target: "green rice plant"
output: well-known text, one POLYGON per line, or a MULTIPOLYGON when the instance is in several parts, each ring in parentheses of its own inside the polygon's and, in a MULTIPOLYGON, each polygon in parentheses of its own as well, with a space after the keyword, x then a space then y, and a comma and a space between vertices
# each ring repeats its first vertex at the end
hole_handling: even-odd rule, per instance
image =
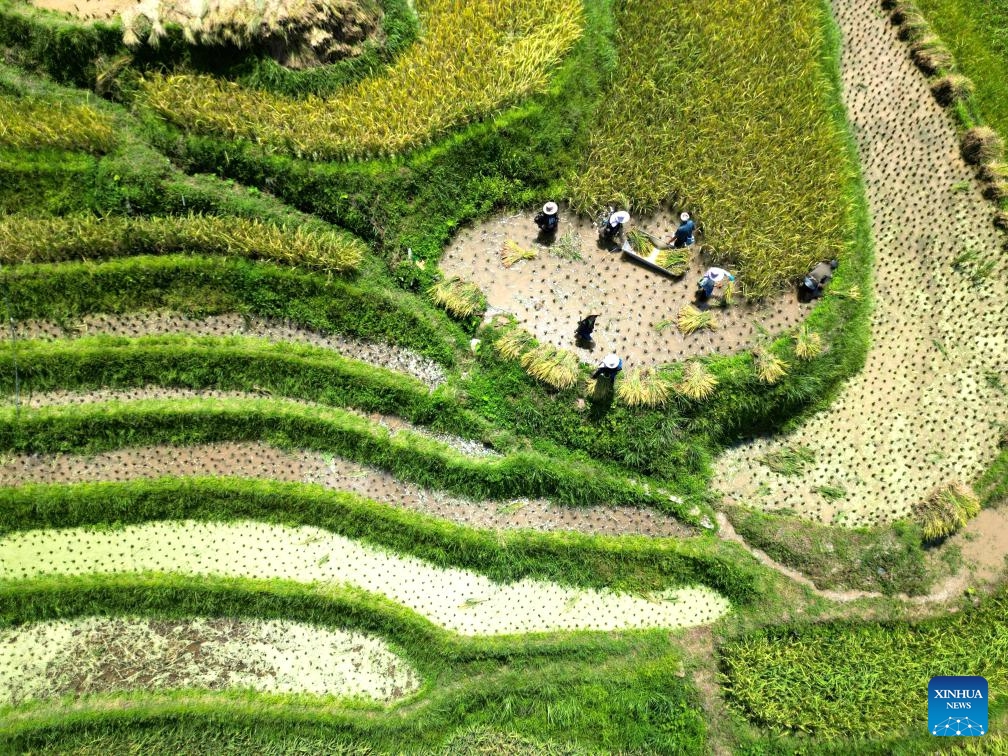
POLYGON ((914 519, 920 525, 923 539, 930 542, 942 540, 953 534, 980 512, 980 500, 969 488, 957 482, 940 487, 931 493, 925 500, 914 505, 913 509, 914 519))
POLYGON ((164 117, 181 127, 230 139, 245 138, 268 147, 311 159, 356 158, 394 154, 426 144, 450 129, 488 115, 530 93, 546 90, 547 74, 582 35, 583 9, 580 0, 480 0, 464 3, 447 0, 421 0, 416 3, 424 35, 383 72, 349 86, 329 100, 313 96, 297 99, 245 88, 238 83, 206 75, 152 74, 140 83, 145 102, 164 117))
POLYGON ((36 218, 20 215, 0 215, 0 261, 5 263, 54 262, 76 259, 93 260, 144 254, 164 255, 180 252, 195 252, 263 259, 290 265, 299 265, 328 272, 342 272, 357 268, 367 248, 361 241, 343 232, 283 228, 255 219, 190 214, 183 216, 137 217, 77 215, 58 217, 36 218))
POLYGON ((456 276, 439 281, 428 289, 428 293, 434 303, 459 318, 468 318, 482 313, 487 307, 486 299, 483 293, 475 283, 464 281, 456 276))
POLYGON ((722 307, 730 306, 734 301, 736 282, 731 279, 724 284, 719 297, 719 302, 722 307))
POLYGON ((116 143, 111 118, 86 105, 72 105, 56 100, 44 100, 32 98, 16 98, 0 94, 0 146, 27 149, 47 147, 103 153, 110 151, 116 143))
POLYGON ((794 336, 795 346, 795 354, 801 360, 810 360, 820 355, 823 349, 821 334, 811 330, 807 324, 802 326, 794 336))
POLYGON ((691 334, 703 328, 711 330, 716 330, 718 326, 714 313, 707 311, 701 311, 691 305, 685 305, 680 310, 678 314, 677 323, 679 330, 685 334, 691 334))
POLYGON ((555 388, 563 390, 575 386, 580 370, 580 365, 577 355, 567 350, 558 349, 551 344, 540 344, 521 356, 521 363, 530 375, 555 388))
POLYGON ((525 249, 521 247, 513 240, 506 240, 501 251, 501 257, 504 267, 509 268, 519 261, 523 260, 534 259, 537 252, 533 249, 525 249))
POLYGON ((838 96, 828 61, 831 48, 818 0, 800 0, 784 3, 712 3, 701 0, 629 0, 618 4, 616 46, 620 53, 615 77, 620 85, 607 94, 607 107, 598 109, 580 171, 571 180, 572 207, 584 213, 607 203, 617 191, 624 193, 635 211, 650 212, 668 201, 700 211, 705 221, 704 243, 738 269, 740 292, 756 299, 789 286, 815 261, 839 258, 845 250, 851 204, 845 188, 856 173, 845 147, 843 128, 830 111, 838 96), (653 116, 646 129, 639 126, 642 112, 653 116))
POLYGON ((548 249, 551 255, 570 261, 583 261, 581 236, 572 229, 568 229, 548 249))
POLYGON ((535 340, 533 336, 525 330, 517 327, 510 329, 497 339, 494 344, 498 352, 506 359, 517 360, 529 349, 535 344, 535 340))
POLYGON ((692 359, 685 364, 681 381, 675 385, 676 392, 692 400, 701 400, 711 395, 718 384, 718 380, 709 370, 704 363, 692 359))
POLYGON ((660 251, 659 252, 656 260, 657 264, 669 270, 672 274, 677 276, 685 274, 689 268, 690 262, 689 254, 686 249, 678 248, 668 248, 660 251))
POLYGON ((769 347, 762 346, 755 349, 754 352, 756 375, 761 382, 768 384, 772 384, 776 383, 788 373, 788 366, 786 362, 775 354, 769 347))
POLYGON ((798 476, 803 474, 807 466, 815 461, 814 451, 805 446, 792 447, 788 446, 781 449, 770 452, 757 459, 759 462, 780 475, 789 476, 798 476))
POLYGON ((671 394, 672 386, 658 371, 651 367, 632 368, 625 372, 621 379, 616 385, 615 392, 616 398, 631 407, 648 407, 652 408, 664 406, 671 394))
POLYGON ((192 45, 215 46, 228 45, 243 49, 267 50, 281 64, 291 68, 298 68, 330 62, 361 53, 364 43, 380 31, 381 9, 374 3, 343 0, 206 0, 195 5, 185 0, 150 0, 125 8, 121 14, 124 44, 131 47, 145 44, 155 48, 165 35, 167 25, 180 26, 185 41, 192 45))

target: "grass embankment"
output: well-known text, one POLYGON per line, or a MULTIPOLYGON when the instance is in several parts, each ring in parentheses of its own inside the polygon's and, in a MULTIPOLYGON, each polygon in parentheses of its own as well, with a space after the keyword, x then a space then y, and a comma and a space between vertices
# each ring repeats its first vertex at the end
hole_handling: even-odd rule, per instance
POLYGON ((248 697, 241 694, 139 694, 99 697, 73 708, 45 703, 24 708, 0 725, 0 744, 18 751, 101 743, 113 749, 132 740, 206 748, 208 742, 253 742, 268 749, 291 740, 293 727, 300 737, 318 740, 334 739, 381 751, 401 750, 405 743, 430 753, 461 728, 476 726, 519 732, 539 740, 558 740, 608 752, 629 748, 647 752, 703 753, 706 727, 697 710, 697 696, 689 682, 678 674, 680 661, 665 631, 612 634, 586 633, 501 639, 458 639, 381 598, 350 589, 306 587, 280 582, 130 576, 35 581, 0 587, 0 621, 6 626, 19 622, 92 615, 143 614, 163 617, 222 616, 288 619, 334 629, 348 628, 380 635, 414 664, 429 684, 417 700, 384 713, 376 707, 296 698, 248 697))
POLYGON ((749 604, 764 591, 763 570, 739 549, 709 536, 686 540, 637 537, 593 537, 572 533, 496 533, 457 526, 439 519, 383 505, 349 493, 329 491, 316 486, 235 479, 164 479, 123 483, 76 484, 72 486, 42 485, 0 489, 0 534, 26 530, 193 519, 214 522, 252 519, 271 523, 322 528, 340 536, 416 557, 437 566, 474 570, 497 582, 513 582, 528 577, 588 588, 606 588, 642 592, 698 583, 714 588, 737 604, 749 604))
POLYGON ((844 132, 830 115, 831 104, 822 94, 831 88, 828 62, 824 61, 824 6, 817 0, 784 3, 680 2, 629 0, 618 15, 620 60, 612 88, 598 109, 585 166, 570 182, 576 207, 589 212, 618 197, 639 210, 653 210, 666 200, 693 213, 705 231, 702 241, 736 269, 745 295, 761 297, 788 285, 816 261, 842 257, 849 226, 850 206, 846 191, 852 169, 844 157, 844 132))
POLYGON ((1008 2, 1004 0, 914 0, 934 30, 954 55, 957 68, 972 80, 974 87, 971 103, 983 120, 995 128, 1002 135, 1008 138, 1008 92, 1003 84, 1008 78, 1008 37, 1004 34, 1008 26, 1008 2))
POLYGON ((394 154, 426 143, 451 129, 487 115, 547 86, 546 72, 558 63, 582 33, 582 3, 569 0, 527 1, 507 4, 492 0, 467 3, 463 8, 445 0, 429 0, 419 5, 424 35, 384 73, 364 80, 329 100, 312 97, 300 101, 250 90, 214 77, 183 75, 170 76, 152 75, 142 83, 143 100, 166 118, 183 127, 232 139, 243 138, 314 160, 394 154))
POLYGON ((0 262, 8 264, 31 262, 55 262, 75 259, 94 260, 142 254, 169 254, 194 250, 202 254, 236 255, 329 272, 346 272, 357 268, 368 249, 357 237, 340 231, 317 232, 300 228, 284 228, 249 219, 191 214, 181 216, 145 218, 98 217, 87 215, 68 216, 57 218, 34 218, 16 215, 0 216, 0 262))
POLYGON ((121 313, 139 310, 176 310, 195 316, 244 311, 265 318, 294 321, 301 326, 323 332, 336 332, 378 342, 385 341, 412 349, 445 365, 452 365, 463 337, 432 309, 417 298, 391 288, 380 278, 363 276, 350 280, 315 275, 261 262, 192 255, 144 256, 98 263, 27 264, 0 270, 0 282, 10 293, 11 316, 17 321, 47 319, 70 323, 76 316, 92 313, 121 313))
POLYGON ((625 473, 608 465, 571 458, 554 458, 532 451, 515 452, 499 458, 467 458, 443 444, 408 432, 390 433, 387 429, 345 410, 273 400, 233 399, 191 399, 172 401, 150 400, 27 408, 8 405, 0 409, 0 448, 12 451, 50 453, 63 451, 96 452, 136 445, 170 444, 187 445, 221 441, 263 441, 282 448, 294 447, 335 454, 344 458, 384 469, 403 480, 477 499, 504 499, 522 496, 545 498, 570 506, 605 502, 615 505, 652 506, 695 525, 704 513, 702 506, 651 490, 647 484, 626 479, 625 473))
POLYGON ((13 351, 8 343, 0 347, 0 393, 13 397, 17 388, 23 396, 56 391, 87 391, 101 388, 126 389, 154 385, 195 390, 238 391, 394 415, 418 423, 476 438, 491 437, 489 426, 459 404, 451 391, 429 392, 427 386, 413 377, 363 363, 317 347, 238 337, 219 338, 169 335, 132 338, 109 336, 83 337, 69 341, 18 341, 13 351))
POLYGON ((837 622, 815 625, 775 628, 723 644, 719 650, 728 696, 753 722, 781 733, 810 733, 824 738, 885 737, 898 728, 921 727, 927 720, 927 684, 933 675, 965 674, 986 676, 990 685, 992 714, 1002 707, 1008 667, 1008 596, 1003 591, 974 607, 968 606, 957 614, 916 623, 877 623, 837 622), (866 716, 866 712, 879 712, 879 716, 866 716))

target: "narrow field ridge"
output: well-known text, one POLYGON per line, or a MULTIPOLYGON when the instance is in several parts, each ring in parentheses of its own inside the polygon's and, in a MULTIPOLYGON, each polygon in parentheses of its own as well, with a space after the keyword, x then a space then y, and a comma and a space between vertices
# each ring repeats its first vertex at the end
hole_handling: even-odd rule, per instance
MULTIPOLYGON (((28 395, 17 398, 21 406, 36 409, 44 407, 51 407, 150 400, 201 399, 240 400, 263 400, 303 407, 316 407, 323 410, 335 409, 331 406, 296 399, 276 398, 271 395, 235 391, 201 390, 155 386, 147 386, 134 389, 98 389, 80 392, 70 391, 55 391, 28 395)), ((417 434, 446 445, 461 454, 472 457, 500 457, 499 453, 477 441, 449 434, 438 433, 396 417, 374 413, 363 413, 350 408, 334 408, 367 419, 384 428, 394 435, 402 430, 417 434)), ((0 404, 9 406, 15 403, 15 397, 7 396, 0 404)))
POLYGON ((406 348, 391 344, 369 342, 335 333, 324 334, 291 323, 233 313, 194 318, 177 312, 159 312, 138 312, 122 314, 92 314, 79 317, 68 325, 45 320, 31 320, 16 324, 17 337, 23 339, 45 339, 52 340, 94 335, 107 335, 127 337, 178 334, 219 337, 240 336, 261 338, 273 343, 297 343, 331 350, 343 356, 415 377, 433 390, 445 381, 444 369, 435 362, 406 348))
POLYGON ((715 591, 702 587, 672 589, 647 597, 571 587, 528 579, 509 584, 498 584, 470 570, 438 568, 425 561, 368 546, 318 528, 284 526, 248 521, 223 524, 188 520, 149 523, 107 530, 75 528, 15 532, 0 538, 0 580, 29 579, 45 575, 75 575, 152 572, 347 584, 388 597, 444 628, 469 636, 574 630, 615 630, 656 627, 684 627, 712 622, 730 610, 730 603, 715 591))
POLYGON ((959 154, 958 139, 950 118, 935 102, 926 83, 875 0, 839 0, 833 5, 844 37, 842 60, 843 93, 859 150, 873 221, 876 257, 872 345, 863 372, 851 379, 831 406, 787 436, 757 440, 728 451, 718 462, 714 480, 728 500, 771 511, 789 508, 802 517, 847 525, 879 525, 905 516, 936 487, 958 480, 970 482, 995 458, 999 428, 1008 421, 1008 401, 1000 382, 1008 372, 1008 293, 1001 237, 992 225, 993 208, 980 195, 979 186, 959 154), (774 472, 759 461, 769 453, 806 446, 815 457, 802 474, 788 477, 774 472), (996 260, 994 272, 977 280, 971 273, 975 260, 996 260), (840 498, 817 491, 823 485, 844 491, 840 498))
POLYGON ((662 537, 688 537, 697 533, 670 516, 651 509, 602 505, 572 507, 553 504, 547 500, 518 498, 504 501, 466 499, 398 480, 390 473, 326 454, 309 451, 284 451, 263 443, 229 442, 181 447, 161 446, 133 448, 86 456, 66 454, 15 454, 0 458, 0 485, 13 486, 35 483, 69 483, 107 481, 125 481, 166 476, 179 477, 237 477, 320 484, 329 489, 355 493, 378 502, 444 519, 465 526, 500 530, 575 531, 588 534, 615 535, 635 534, 662 537))
POLYGON ((208 690, 247 689, 269 693, 306 693, 344 697, 363 697, 387 702, 405 697, 419 689, 422 680, 414 668, 390 650, 382 639, 361 633, 326 629, 289 621, 218 618, 200 618, 181 621, 133 617, 92 617, 29 624, 0 631, 0 706, 65 696, 109 692, 199 688, 208 690))

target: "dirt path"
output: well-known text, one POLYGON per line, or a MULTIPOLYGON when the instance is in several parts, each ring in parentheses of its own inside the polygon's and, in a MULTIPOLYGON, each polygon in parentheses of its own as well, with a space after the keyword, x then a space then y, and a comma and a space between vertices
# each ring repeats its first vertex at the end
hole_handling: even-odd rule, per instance
MULTIPOLYGON (((714 307, 721 328, 683 336, 673 324, 658 331, 656 325, 675 319, 680 307, 693 301, 696 282, 706 268, 695 247, 692 268, 678 281, 638 266, 624 259, 621 253, 598 249, 596 231, 590 222, 563 211, 559 237, 572 230, 580 240, 582 261, 562 259, 537 243, 532 211, 490 218, 475 227, 462 230, 446 251, 439 265, 444 272, 477 283, 484 292, 491 307, 488 317, 500 312, 512 313, 536 338, 578 352, 585 361, 594 362, 612 350, 623 356, 628 366, 663 364, 698 355, 735 352, 752 346, 760 335, 757 324, 775 333, 797 326, 804 319, 812 305, 799 304, 793 291, 758 306, 739 302, 724 310, 714 307), (578 320, 591 313, 602 314, 596 323, 594 352, 576 347, 573 336, 578 320), (538 249, 537 256, 505 269, 499 255, 506 240, 516 241, 523 249, 538 249)), ((667 241, 677 226, 668 214, 633 221, 657 237, 667 241)))
POLYGON ((338 334, 326 334, 303 328, 291 323, 233 313, 195 318, 175 312, 137 312, 122 314, 95 314, 84 316, 68 325, 42 320, 27 321, 17 324, 18 339, 59 339, 93 335, 108 335, 128 337, 177 334, 220 337, 239 336, 262 338, 272 343, 297 343, 328 349, 350 358, 415 377, 433 389, 445 381, 444 371, 437 363, 408 349, 391 344, 367 342, 338 334))
POLYGON ((852 525, 880 524, 904 516, 936 486, 956 480, 972 481, 994 458, 999 427, 1008 420, 1008 289, 1000 237, 992 225, 993 208, 981 198, 978 186, 958 153, 958 139, 949 117, 935 102, 875 0, 838 0, 833 4, 844 38, 842 58, 843 92, 859 150, 873 219, 876 254, 872 345, 864 371, 847 384, 829 411, 818 414, 789 436, 758 440, 729 451, 718 462, 715 478, 726 499, 767 510, 790 509, 802 517, 852 525), (788 477, 775 473, 759 462, 760 456, 790 448, 807 447, 816 459, 799 475, 788 477), (968 272, 975 262, 953 264, 964 254, 998 261, 992 274, 973 283, 968 272), (840 499, 814 490, 824 484, 844 491, 840 499))
POLYGON ((86 457, 68 454, 46 455, 8 455, 0 459, 0 485, 13 486, 40 483, 61 484, 98 481, 122 481, 162 477, 228 476, 319 484, 331 489, 355 493, 389 505, 437 517, 465 526, 498 530, 527 529, 542 531, 571 531, 603 535, 637 534, 650 536, 687 537, 697 533, 671 517, 652 510, 601 505, 574 508, 559 506, 542 499, 525 499, 474 501, 398 480, 389 473, 332 456, 308 451, 283 451, 262 443, 240 443, 234 442, 182 447, 162 446, 131 448, 86 457))

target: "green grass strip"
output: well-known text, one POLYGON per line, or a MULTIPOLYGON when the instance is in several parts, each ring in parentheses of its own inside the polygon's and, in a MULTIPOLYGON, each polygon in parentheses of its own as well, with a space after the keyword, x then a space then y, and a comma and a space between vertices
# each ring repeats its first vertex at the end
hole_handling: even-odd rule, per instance
POLYGON ((194 399, 183 401, 146 400, 66 406, 46 406, 35 409, 10 406, 0 408, 0 448, 18 452, 96 452, 129 446, 161 444, 188 445, 221 441, 263 441, 285 448, 296 447, 326 452, 384 469, 404 480, 478 499, 504 499, 518 496, 545 497, 566 505, 605 503, 616 505, 647 505, 666 511, 694 525, 706 510, 651 491, 645 484, 630 481, 605 464, 553 459, 536 452, 517 452, 492 460, 467 458, 442 444, 405 431, 393 435, 384 428, 348 411, 273 400, 231 399, 194 399))
POLYGON ((407 347, 446 365, 451 365, 463 337, 444 317, 415 297, 365 278, 349 280, 306 273, 271 264, 235 259, 171 254, 163 257, 141 256, 99 263, 28 264, 0 270, 0 286, 10 292, 11 315, 15 320, 46 319, 69 321, 77 316, 92 313, 120 313, 146 309, 179 309, 193 316, 239 311, 280 320, 291 320, 301 326, 323 332, 337 332, 373 341, 385 341, 407 347))
POLYGON ((1003 449, 978 481, 975 487, 982 498, 984 506, 998 506, 1008 502, 1008 449, 1003 449))
POLYGON ((753 722, 782 733, 811 733, 829 738, 847 737, 854 733, 866 737, 887 735, 892 729, 926 721, 928 680, 935 675, 962 674, 986 676, 993 697, 1000 697, 1008 682, 1008 594, 1002 591, 976 607, 968 606, 955 615, 915 623, 863 623, 845 622, 777 628, 724 644, 719 650, 728 695, 753 722), (884 712, 884 717, 865 716, 865 712, 884 712))
POLYGON ((573 633, 515 639, 455 639, 380 599, 355 591, 308 588, 292 584, 151 575, 42 581, 0 585, 0 621, 4 624, 89 615, 140 614, 159 617, 226 616, 286 619, 334 628, 351 628, 383 635, 397 651, 409 657, 433 685, 424 689, 418 701, 403 703, 386 712, 357 704, 333 703, 322 706, 308 697, 181 692, 97 696, 79 704, 40 702, 0 715, 0 748, 18 751, 65 747, 71 743, 105 743, 115 752, 115 744, 152 730, 174 730, 173 741, 203 751, 204 745, 255 732, 268 747, 289 738, 292 730, 306 737, 340 738, 384 751, 399 751, 405 743, 430 753, 459 728, 481 726, 565 742, 574 741, 604 752, 632 749, 642 752, 704 753, 705 728, 692 684, 679 675, 680 658, 670 647, 668 631, 652 631, 621 634, 573 633))
POLYGON ((0 533, 21 530, 106 524, 137 524, 150 521, 191 519, 211 521, 260 520, 290 526, 316 526, 355 540, 415 556, 439 566, 472 569, 502 583, 530 577, 595 588, 611 587, 639 591, 703 583, 739 603, 751 602, 762 590, 761 569, 738 548, 708 535, 686 540, 591 536, 575 533, 492 532, 467 528, 424 515, 373 502, 353 494, 328 490, 314 485, 227 478, 164 478, 155 480, 0 488, 0 533))
POLYGON ((0 262, 9 264, 31 262, 58 262, 77 259, 92 260, 143 254, 169 254, 189 251, 207 255, 233 255, 304 267, 329 273, 351 271, 358 267, 368 248, 362 241, 345 232, 331 230, 326 232, 310 231, 301 227, 283 228, 254 219, 205 215, 191 213, 181 216, 128 218, 111 216, 101 218, 85 214, 55 218, 36 218, 19 215, 0 216, 0 262))
MULTIPOLYGON (((932 28, 948 46, 955 58, 957 68, 974 82, 975 88, 969 104, 1003 136, 1008 136, 1008 95, 1003 82, 1008 81, 1008 36, 1004 33, 1008 25, 1008 2, 1004 0, 914 0, 932 28)), ((967 127, 975 124, 965 123, 967 127)))
POLYGON ((151 385, 198 390, 242 391, 395 415, 413 422, 480 438, 491 435, 486 423, 463 409, 447 388, 432 392, 416 378, 345 357, 328 349, 286 342, 274 343, 259 338, 170 335, 129 338, 104 335, 71 340, 49 341, 38 340, 18 341, 13 350, 9 340, 0 345, 0 394, 15 395, 15 359, 21 396, 63 390, 84 391, 101 388, 126 389, 151 385))

